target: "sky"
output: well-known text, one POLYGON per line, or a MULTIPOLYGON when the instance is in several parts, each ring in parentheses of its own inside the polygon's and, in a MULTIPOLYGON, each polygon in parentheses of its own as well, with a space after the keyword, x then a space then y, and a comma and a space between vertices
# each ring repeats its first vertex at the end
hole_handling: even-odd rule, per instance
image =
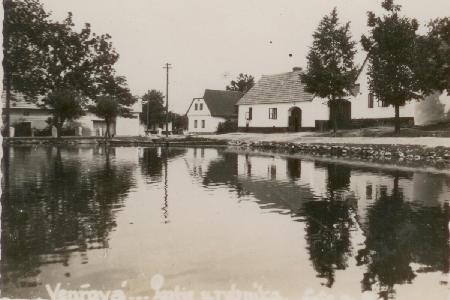
MULTIPOLYGON (((226 85, 240 73, 252 74, 258 80, 262 74, 273 74, 291 71, 294 66, 306 67, 306 56, 312 41, 312 35, 323 16, 330 13, 333 8, 337 7, 341 22, 351 22, 351 29, 354 40, 359 42, 361 35, 367 32, 367 11, 373 11, 378 14, 382 13, 381 0, 41 0, 46 10, 52 12, 52 19, 62 20, 70 10, 73 14, 74 22, 80 29, 84 23, 90 23, 95 33, 110 33, 114 45, 120 56, 116 69, 119 75, 125 76, 133 94, 141 97, 147 90, 156 89, 165 92, 166 73, 163 67, 165 63, 173 64, 169 76, 169 108, 179 113, 185 113, 193 97, 201 97, 205 89, 225 89, 226 85)), ((398 0, 404 14, 418 19, 422 25, 437 17, 450 16, 450 0, 398 0)), ((360 49, 356 61, 361 64, 365 53, 360 49)))

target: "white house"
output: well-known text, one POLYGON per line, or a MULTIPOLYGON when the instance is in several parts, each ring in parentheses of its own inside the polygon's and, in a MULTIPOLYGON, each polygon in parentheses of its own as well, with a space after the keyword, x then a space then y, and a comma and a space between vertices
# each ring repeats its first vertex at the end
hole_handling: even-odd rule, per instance
POLYGON ((219 124, 228 120, 237 119, 237 108, 236 104, 243 94, 237 91, 226 91, 206 89, 203 98, 194 98, 191 103, 186 114, 188 117, 188 131, 192 133, 212 133, 216 132, 219 124))
MULTIPOLYGON (((282 131, 296 131, 316 129, 326 126, 330 117, 330 108, 327 104, 326 99, 320 98, 306 92, 304 84, 300 81, 301 68, 294 68, 292 72, 273 75, 264 75, 238 102, 238 126, 240 130, 265 132, 282 131)), ((394 117, 394 107, 388 106, 374 98, 368 89, 366 64, 364 64, 359 76, 352 96, 348 97, 347 101, 342 101, 342 109, 337 110, 339 118, 343 121, 357 125, 391 123, 394 117)), ((450 98, 445 91, 443 94, 434 94, 421 101, 412 101, 400 108, 400 116, 402 121, 411 124, 422 125, 449 120, 450 98)))
MULTIPOLYGON (((26 101, 23 96, 19 94, 15 94, 10 104, 10 124, 15 130, 15 136, 32 136, 36 132, 44 130, 49 126, 46 121, 51 115, 49 110, 38 106, 34 103, 26 101)), ((106 129, 106 125, 103 119, 99 118, 91 113, 87 112, 84 116, 70 123, 64 125, 74 128, 74 135, 91 136, 99 136, 103 135, 106 129), (76 129, 81 128, 81 133, 76 129)), ((138 136, 140 132, 140 126, 139 117, 142 107, 139 99, 132 107, 132 118, 126 118, 120 117, 112 124, 110 129, 112 134, 116 136, 138 136)), ((5 106, 5 94, 2 95, 3 109, 5 106)))

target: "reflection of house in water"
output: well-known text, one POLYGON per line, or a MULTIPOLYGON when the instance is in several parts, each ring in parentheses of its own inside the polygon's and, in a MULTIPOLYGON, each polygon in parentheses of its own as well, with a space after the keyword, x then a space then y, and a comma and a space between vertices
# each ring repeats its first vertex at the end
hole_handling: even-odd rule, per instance
POLYGON ((219 150, 214 148, 189 148, 186 152, 186 156, 185 162, 188 169, 190 173, 193 177, 198 179, 202 179, 209 167, 214 161, 222 159, 222 155, 219 155, 219 150))
POLYGON ((304 162, 299 160, 294 164, 292 160, 286 160, 278 157, 270 156, 256 156, 245 154, 237 154, 237 163, 238 181, 244 191, 253 195, 258 203, 266 208, 275 209, 289 210, 295 213, 301 206, 304 201, 313 200, 315 196, 311 188, 302 184, 299 176, 303 169, 304 162))
POLYGON ((241 182, 247 178, 253 185, 256 180, 265 185, 270 184, 270 181, 274 181, 274 188, 273 192, 290 194, 297 200, 310 200, 317 199, 321 197, 329 197, 331 192, 335 193, 339 192, 341 199, 351 199, 352 193, 348 191, 348 183, 350 180, 350 168, 344 166, 332 164, 319 164, 311 161, 301 160, 297 158, 284 158, 273 156, 254 156, 246 154, 238 154, 238 176, 241 182), (294 189, 286 192, 279 191, 288 188, 294 189), (299 193, 304 196, 299 198, 299 193))
MULTIPOLYGON (((252 199, 263 209, 279 213, 292 215, 295 219, 305 223, 305 237, 310 258, 318 277, 325 279, 324 285, 331 287, 334 283, 336 270, 347 268, 351 259, 364 268, 364 276, 360 279, 363 291, 376 289, 381 298, 388 299, 395 292, 394 285, 410 282, 421 272, 449 272, 449 252, 447 223, 449 210, 447 196, 449 189, 448 176, 444 175, 392 170, 381 170, 375 168, 309 161, 265 155, 234 154, 228 153, 210 162, 215 174, 223 167, 237 163, 237 176, 226 175, 234 180, 211 177, 202 181, 208 185, 217 183, 238 186, 242 194, 250 194, 252 199), (357 247, 357 256, 351 250, 353 244, 351 231, 359 230, 365 241, 357 247)), ((233 167, 223 168, 232 173, 233 167)))
POLYGON ((151 147, 146 148, 139 148, 138 151, 139 163, 141 171, 144 176, 151 181, 159 181, 163 174, 163 168, 166 161, 180 156, 186 153, 187 150, 185 148, 151 147))

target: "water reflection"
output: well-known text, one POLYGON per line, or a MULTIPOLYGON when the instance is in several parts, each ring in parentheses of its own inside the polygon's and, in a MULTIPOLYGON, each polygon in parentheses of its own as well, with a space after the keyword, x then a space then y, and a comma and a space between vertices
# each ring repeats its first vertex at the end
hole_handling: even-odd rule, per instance
POLYGON ((9 285, 24 287, 37 285, 41 266, 56 263, 68 265, 72 253, 80 253, 83 265, 88 262, 87 250, 108 248, 108 235, 116 225, 114 219, 115 211, 121 207, 128 191, 133 185, 133 165, 129 163, 114 163, 115 149, 95 149, 18 147, 11 149, 9 184, 2 189, 8 191, 2 195, 2 236, 1 283, 3 288, 9 285))
POLYGON ((399 174, 394 174, 393 185, 390 193, 386 188, 382 189, 367 213, 367 221, 362 225, 366 238, 365 247, 360 250, 356 258, 359 264, 367 265, 367 270, 361 282, 363 290, 372 290, 375 284, 379 285, 378 292, 381 298, 388 299, 395 293, 394 285, 398 284, 411 283, 418 273, 439 271, 447 274, 449 270, 449 254, 447 224, 448 220, 448 202, 442 206, 428 207, 420 206, 416 203, 406 202, 403 190, 399 185, 399 174), (421 265, 413 270, 413 263, 421 265))
POLYGON ((233 280, 251 284, 257 279, 266 280, 283 294, 294 295, 291 299, 299 299, 303 290, 312 286, 355 296, 369 290, 382 299, 399 298, 399 288, 410 282, 412 288, 423 283, 429 273, 438 276, 449 273, 448 214, 449 176, 442 174, 382 170, 364 166, 358 166, 215 149, 193 148, 91 148, 14 147, 10 149, 9 172, 4 181, 5 190, 2 195, 1 280, 2 292, 7 295, 23 295, 18 292, 42 283, 40 278, 53 271, 51 266, 60 265, 66 266, 65 276, 70 280, 74 273, 107 274, 121 281, 131 281, 131 274, 169 274, 174 286, 183 281, 200 289, 225 284, 233 280), (116 261, 117 270, 101 260, 91 260, 94 249, 108 249, 116 261), (357 283, 356 290, 347 286, 346 277, 357 283), (79 265, 75 267, 72 257, 80 256, 79 265), (131 243, 138 245, 137 249, 127 246, 131 243))
POLYGON ((335 271, 347 269, 349 260, 355 260, 357 266, 365 266, 365 271, 361 280, 361 291, 375 291, 381 299, 395 298, 395 285, 411 283, 418 273, 436 272, 449 273, 448 218, 448 176, 442 175, 392 171, 382 171, 365 167, 352 167, 335 163, 313 162, 290 158, 276 158, 272 156, 251 156, 247 154, 232 154, 228 153, 210 163, 210 167, 205 183, 223 184, 227 181, 219 178, 222 167, 216 168, 217 163, 230 169, 238 169, 238 180, 232 184, 241 186, 244 194, 251 194, 262 209, 284 213, 288 212, 297 220, 306 224, 306 240, 311 262, 319 278, 325 279, 323 286, 332 287, 335 281, 335 271), (364 247, 353 254, 351 238, 352 232, 361 229, 365 238, 364 247))
POLYGON ((326 282, 323 284, 330 288, 335 280, 334 276, 335 270, 345 270, 347 266, 347 261, 351 254, 350 230, 354 225, 352 215, 351 205, 345 201, 336 201, 332 198, 318 201, 310 201, 304 204, 301 214, 306 222, 306 238, 311 261, 317 273, 319 278, 325 278, 326 282))
POLYGON ((150 148, 139 148, 139 160, 140 168, 142 173, 149 183, 156 183, 160 181, 164 181, 164 195, 162 201, 162 207, 161 205, 163 223, 169 223, 169 204, 168 200, 169 196, 168 167, 168 161, 178 157, 186 153, 186 148, 153 147, 150 148))
POLYGON ((159 181, 162 177, 164 168, 167 161, 180 156, 186 153, 186 148, 178 148, 156 147, 152 147, 150 148, 140 148, 139 159, 140 168, 143 175, 151 182, 155 182, 159 181))

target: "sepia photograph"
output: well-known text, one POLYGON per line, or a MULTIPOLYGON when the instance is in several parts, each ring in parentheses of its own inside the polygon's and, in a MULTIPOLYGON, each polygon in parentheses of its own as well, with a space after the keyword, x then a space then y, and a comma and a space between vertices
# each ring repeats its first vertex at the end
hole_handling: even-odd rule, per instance
POLYGON ((450 0, 441 0, 57 0, 2 0, 1 102, 0 135, 1 182, 0 215, 0 300, 450 300, 450 0))

